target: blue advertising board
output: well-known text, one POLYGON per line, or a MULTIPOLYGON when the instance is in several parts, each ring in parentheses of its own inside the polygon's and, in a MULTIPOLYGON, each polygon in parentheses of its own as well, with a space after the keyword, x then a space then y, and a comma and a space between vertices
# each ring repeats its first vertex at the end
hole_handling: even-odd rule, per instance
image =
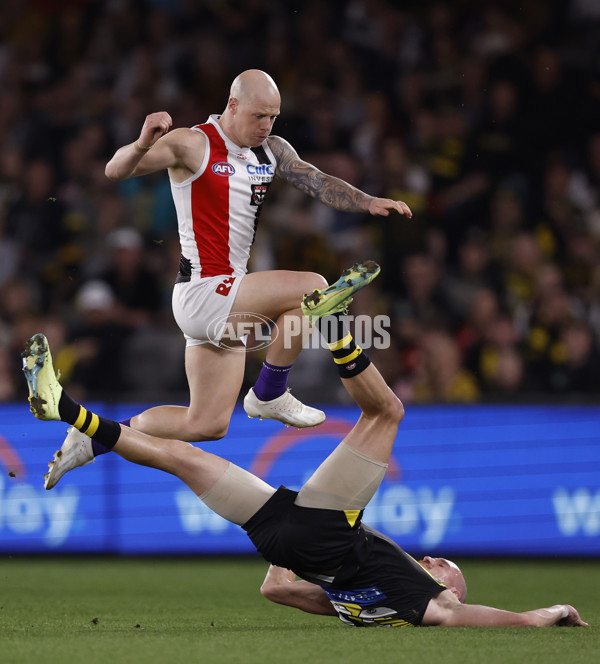
MULTIPOLYGON (((445 555, 502 555, 595 556, 600 555, 600 407, 495 406, 442 407, 410 406, 400 427, 391 463, 379 490, 365 512, 364 521, 394 539, 409 552, 445 555)), ((66 424, 37 422, 24 405, 0 405, 0 551, 4 553, 46 553, 193 554, 251 553, 255 550, 243 531, 211 512, 183 483, 166 473, 132 464, 111 453, 66 475, 52 491, 44 491, 42 478, 53 453, 64 439, 66 424)), ((226 439, 202 444, 203 449, 222 455, 276 486, 283 484, 296 490, 352 426, 359 414, 355 408, 327 407, 327 421, 319 427, 300 431, 269 421, 249 420, 241 410, 236 410, 226 439)), ((93 410, 113 419, 125 419, 144 407, 89 404, 93 410)))

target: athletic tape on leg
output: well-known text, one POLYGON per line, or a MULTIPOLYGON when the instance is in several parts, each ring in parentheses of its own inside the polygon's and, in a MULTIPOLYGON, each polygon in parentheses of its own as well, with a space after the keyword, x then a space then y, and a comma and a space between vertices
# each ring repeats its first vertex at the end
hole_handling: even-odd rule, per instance
POLYGON ((375 493, 386 473, 387 465, 369 457, 342 442, 336 448, 317 469, 301 489, 295 503, 300 506, 325 509, 348 510, 364 509, 375 493))
POLYGON ((210 489, 198 497, 212 510, 224 518, 238 525, 243 525, 260 509, 275 492, 275 489, 262 480, 251 473, 234 464, 230 463, 226 470, 210 489))

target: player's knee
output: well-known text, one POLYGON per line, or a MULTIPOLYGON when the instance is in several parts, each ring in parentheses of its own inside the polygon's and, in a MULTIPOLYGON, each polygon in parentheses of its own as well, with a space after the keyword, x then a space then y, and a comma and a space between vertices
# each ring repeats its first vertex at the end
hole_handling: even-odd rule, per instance
POLYGON ((228 431, 229 419, 215 417, 208 419, 204 419, 197 421, 188 422, 187 431, 187 441, 201 441, 218 440, 224 438, 228 431))
POLYGON ((204 428, 203 432, 204 440, 219 440, 225 437, 228 431, 228 422, 223 422, 215 421, 211 422, 209 426, 204 428))
POLYGON ((396 424, 400 424, 404 416, 405 410, 402 402, 392 393, 390 393, 385 400, 381 402, 378 416, 386 419, 396 424))
POLYGON ((307 292, 317 289, 320 290, 325 288, 329 285, 326 279, 321 275, 317 273, 310 272, 306 274, 307 283, 306 288, 307 292))

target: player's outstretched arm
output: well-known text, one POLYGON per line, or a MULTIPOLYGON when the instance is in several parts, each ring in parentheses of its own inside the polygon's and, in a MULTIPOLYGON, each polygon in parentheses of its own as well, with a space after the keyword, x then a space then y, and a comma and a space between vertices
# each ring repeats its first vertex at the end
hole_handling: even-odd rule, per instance
POLYGON ((447 590, 431 600, 427 608, 422 624, 425 626, 470 627, 502 626, 507 627, 543 627, 555 625, 564 626, 589 626, 580 617, 576 609, 569 605, 556 605, 524 612, 513 612, 482 605, 461 604, 451 592, 447 590))
POLYGON ((337 615, 325 593, 319 586, 303 580, 297 580, 294 572, 274 565, 270 565, 260 590, 263 596, 273 602, 299 609, 312 614, 337 616, 337 615))
POLYGON ((301 159, 293 147, 285 140, 276 136, 271 136, 268 140, 271 149, 278 160, 277 173, 280 177, 308 195, 337 210, 349 212, 367 212, 372 215, 379 216, 388 216, 392 211, 411 218, 412 212, 406 203, 389 199, 372 197, 339 178, 324 173, 313 165, 301 159))

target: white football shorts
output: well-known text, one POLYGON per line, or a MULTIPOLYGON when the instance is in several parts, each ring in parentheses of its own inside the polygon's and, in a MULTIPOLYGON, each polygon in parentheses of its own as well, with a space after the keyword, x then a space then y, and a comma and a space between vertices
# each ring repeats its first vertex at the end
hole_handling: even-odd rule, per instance
POLYGON ((189 281, 176 283, 173 289, 172 300, 172 308, 175 321, 183 333, 186 340, 186 346, 192 346, 210 343, 216 346, 220 346, 221 339, 241 282, 245 275, 237 276, 220 275, 215 277, 197 278, 192 277, 189 281))

